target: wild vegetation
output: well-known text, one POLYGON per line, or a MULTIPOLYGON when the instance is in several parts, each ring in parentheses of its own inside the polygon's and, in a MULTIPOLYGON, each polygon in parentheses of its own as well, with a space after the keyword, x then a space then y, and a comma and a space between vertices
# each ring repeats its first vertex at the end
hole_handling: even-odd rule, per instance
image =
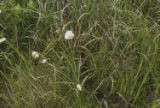
POLYGON ((0 107, 3 108, 85 108, 160 108, 160 22, 160 0, 0 0, 0 38, 2 39, 0 45, 0 107), (65 37, 68 30, 71 37, 65 37))

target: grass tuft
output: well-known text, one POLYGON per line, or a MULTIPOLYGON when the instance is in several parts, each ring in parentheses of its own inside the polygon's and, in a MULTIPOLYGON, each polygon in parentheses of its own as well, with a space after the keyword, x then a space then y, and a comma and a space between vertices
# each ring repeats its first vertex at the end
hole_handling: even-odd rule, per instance
POLYGON ((6 40, 0 43, 0 107, 5 108, 19 108, 23 107, 30 108, 55 108, 101 108, 105 107, 114 108, 120 107, 127 108, 156 108, 160 107, 160 73, 159 75, 160 67, 160 0, 140 0, 136 1, 130 0, 50 0, 0 0, 0 38, 6 38, 6 40), (64 36, 68 29, 72 35, 71 40, 66 40, 64 36), (32 51, 36 51, 36 58, 33 57, 32 51))

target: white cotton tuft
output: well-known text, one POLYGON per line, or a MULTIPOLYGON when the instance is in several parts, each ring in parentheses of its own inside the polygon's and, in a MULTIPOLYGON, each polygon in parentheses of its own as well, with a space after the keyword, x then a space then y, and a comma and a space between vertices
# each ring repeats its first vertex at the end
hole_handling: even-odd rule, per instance
POLYGON ((32 51, 32 57, 35 59, 39 58, 39 53, 36 51, 32 51))
POLYGON ((66 31, 65 35, 65 39, 68 40, 69 40, 73 39, 74 35, 74 33, 73 32, 68 30, 69 31, 66 31))
POLYGON ((47 59, 44 59, 40 62, 43 64, 45 64, 47 61, 47 59))
POLYGON ((82 91, 82 88, 80 84, 77 84, 76 88, 78 89, 76 90, 82 91))
POLYGON ((1 43, 7 40, 6 39, 5 37, 1 38, 0 39, 0 43, 1 43))

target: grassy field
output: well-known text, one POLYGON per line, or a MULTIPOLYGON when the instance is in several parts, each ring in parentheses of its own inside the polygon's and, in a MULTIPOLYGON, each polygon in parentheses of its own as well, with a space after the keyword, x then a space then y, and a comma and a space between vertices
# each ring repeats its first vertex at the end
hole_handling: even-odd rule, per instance
POLYGON ((0 108, 160 108, 160 0, 1 0, 0 3, 0 59, 0 108), (74 36, 73 39, 66 39, 65 34, 69 29, 74 36))

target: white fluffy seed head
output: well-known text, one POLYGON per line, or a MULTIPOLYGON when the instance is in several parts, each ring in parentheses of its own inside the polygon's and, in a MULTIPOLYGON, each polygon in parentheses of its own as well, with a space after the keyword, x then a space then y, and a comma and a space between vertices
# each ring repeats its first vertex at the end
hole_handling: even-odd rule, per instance
POLYGON ((43 64, 45 64, 47 61, 47 59, 44 59, 40 62, 43 64))
POLYGON ((39 58, 39 53, 36 51, 32 51, 32 57, 35 59, 39 58))
POLYGON ((5 37, 1 38, 0 39, 0 43, 1 43, 7 40, 6 39, 5 37))
POLYGON ((69 40, 73 39, 74 35, 75 34, 71 31, 70 30, 66 31, 65 35, 65 39, 68 40, 69 40))
POLYGON ((82 91, 82 88, 80 84, 77 84, 76 86, 77 90, 82 91))

